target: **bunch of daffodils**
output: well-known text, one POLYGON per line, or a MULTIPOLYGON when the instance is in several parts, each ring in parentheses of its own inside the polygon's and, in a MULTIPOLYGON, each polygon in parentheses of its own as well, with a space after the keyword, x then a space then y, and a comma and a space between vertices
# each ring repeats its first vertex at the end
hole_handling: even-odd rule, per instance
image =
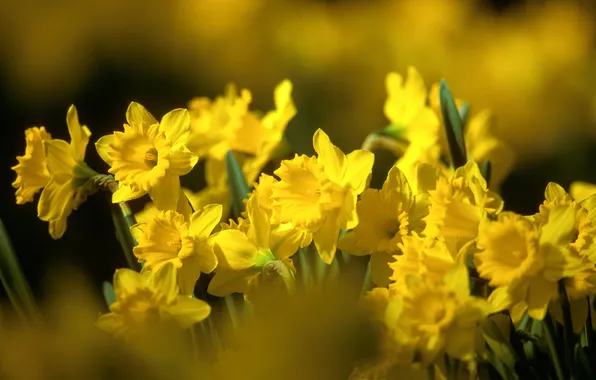
MULTIPOLYGON (((282 81, 274 91, 275 109, 262 116, 250 110, 251 92, 228 85, 224 96, 214 99, 198 98, 158 119, 138 103, 130 103, 123 128, 96 141, 96 151, 110 168, 104 175, 92 170, 84 161, 91 130, 80 125, 74 105, 66 113, 71 142, 53 139, 43 126, 26 129, 26 150, 14 167, 17 204, 33 202, 39 190, 38 218, 49 223, 50 235, 58 240, 65 232, 67 216, 91 195, 100 190, 110 191, 112 202, 119 205, 115 226, 131 268, 117 269, 112 283, 104 283, 104 295, 110 311, 99 316, 97 327, 125 342, 146 342, 146 335, 159 330, 189 331, 194 353, 214 366, 235 348, 225 341, 221 318, 231 321, 233 336, 252 322, 269 318, 282 301, 317 292, 331 285, 362 290, 350 293, 353 314, 362 312, 373 327, 374 345, 367 354, 346 364, 350 379, 432 378, 578 379, 596 377, 596 345, 592 318, 596 285, 596 186, 574 182, 569 193, 556 183, 547 184, 544 202, 533 216, 507 211, 497 189, 514 162, 510 149, 492 133, 488 109, 472 114, 467 102, 454 99, 444 80, 428 88, 415 68, 409 67, 406 78, 391 72, 386 81, 388 96, 384 109, 390 125, 370 134, 360 149, 345 154, 321 128, 312 137, 315 156, 296 154, 268 173, 262 171, 269 161, 279 162, 285 128, 295 115, 291 81, 282 81), (397 156, 380 189, 369 188, 376 148, 388 148, 397 156), (179 178, 191 172, 199 160, 205 160, 206 187, 197 193, 181 187, 179 178), (146 196, 148 206, 134 217, 126 202, 146 196)), ((8 243, 3 245, 4 268, 11 276, 1 278, 16 309, 23 318, 36 318, 36 306, 8 243)))

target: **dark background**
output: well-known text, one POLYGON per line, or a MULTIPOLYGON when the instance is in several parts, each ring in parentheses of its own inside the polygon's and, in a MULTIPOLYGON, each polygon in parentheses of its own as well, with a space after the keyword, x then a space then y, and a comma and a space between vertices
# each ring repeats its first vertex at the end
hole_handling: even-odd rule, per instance
MULTIPOLYGON (((99 137, 121 127, 124 120, 124 112, 131 101, 139 101, 158 118, 171 109, 185 106, 190 99, 198 95, 213 97, 221 93, 224 83, 216 87, 209 83, 190 82, 175 72, 150 65, 116 64, 112 61, 98 60, 95 64, 91 75, 78 86, 78 90, 69 98, 59 97, 41 102, 30 102, 14 96, 5 71, 0 61, 0 125, 2 129, 0 169, 0 194, 2 201, 0 216, 4 222, 18 254, 25 273, 35 293, 44 296, 44 278, 50 269, 65 264, 73 265, 87 272, 99 292, 102 281, 109 280, 117 267, 125 267, 126 263, 114 234, 109 208, 109 194, 96 194, 69 217, 67 230, 63 238, 57 241, 52 240, 47 230, 47 224, 36 217, 36 203, 19 206, 15 204, 14 189, 10 186, 16 175, 9 168, 16 164, 16 156, 24 153, 24 129, 37 125, 45 125, 54 138, 69 139, 65 123, 66 110, 71 103, 77 106, 81 123, 89 126, 93 134, 88 148, 86 162, 98 172, 107 171, 107 166, 98 157, 92 144, 99 137)), ((573 180, 596 181, 596 175, 592 163, 596 157, 596 148, 579 137, 572 151, 553 153, 539 161, 516 168, 504 184, 502 193, 508 209, 527 214, 535 212, 542 200, 545 185, 550 181, 555 181, 566 187, 573 180)), ((320 110, 317 106, 330 99, 306 99, 297 95, 296 101, 299 112, 288 128, 288 136, 291 143, 298 138, 298 126, 314 122, 320 110)), ((505 12, 512 7, 524 5, 522 1, 492 1, 485 3, 495 12, 505 12)), ((255 99, 255 109, 269 109, 272 101, 255 99)), ((296 143, 295 149, 308 154, 311 148, 304 144, 296 143)), ((312 84, 294 82, 295 89, 312 84)), ((327 3, 347 2, 356 0, 334 0, 327 3)), ((376 119, 382 120, 381 105, 376 119)), ((258 81, 259 69, 254 74, 258 81)), ((140 207, 137 201, 133 207, 140 207)))

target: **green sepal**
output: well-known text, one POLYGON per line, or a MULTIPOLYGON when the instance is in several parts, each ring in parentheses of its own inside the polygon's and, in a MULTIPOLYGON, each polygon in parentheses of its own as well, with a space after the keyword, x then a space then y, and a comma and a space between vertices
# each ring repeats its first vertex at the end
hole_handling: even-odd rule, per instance
POLYGON ((112 219, 114 224, 116 237, 120 244, 128 264, 130 268, 136 271, 140 271, 142 267, 139 263, 133 252, 133 248, 137 245, 137 243, 129 229, 136 224, 134 216, 126 203, 123 202, 119 204, 113 204, 111 208, 112 219))
POLYGON ((245 178, 243 172, 232 151, 228 151, 225 158, 226 167, 228 182, 231 196, 233 215, 238 218, 245 210, 244 200, 248 199, 249 187, 245 178))
POLYGON ((103 281, 102 288, 104 299, 108 307, 108 309, 111 305, 117 301, 116 295, 113 287, 111 283, 107 281, 103 281))
POLYGON ((452 165, 456 168, 463 166, 467 163, 467 158, 464 137, 463 123, 453 97, 449 89, 445 80, 440 80, 439 93, 440 107, 446 130, 446 134, 452 161, 452 165))
POLYGON ((3 223, 0 218, 0 279, 11 302, 15 310, 20 317, 27 320, 35 320, 39 315, 39 310, 29 285, 24 275, 10 239, 3 223))

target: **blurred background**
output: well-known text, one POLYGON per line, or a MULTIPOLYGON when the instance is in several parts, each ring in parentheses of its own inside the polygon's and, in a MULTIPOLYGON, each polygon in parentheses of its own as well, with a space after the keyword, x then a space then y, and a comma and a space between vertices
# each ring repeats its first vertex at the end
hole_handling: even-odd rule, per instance
MULTIPOLYGON (((473 110, 489 108, 493 111, 495 134, 508 143, 518 155, 515 169, 501 189, 508 209, 528 214, 537 211, 546 183, 553 180, 567 187, 572 180, 596 181, 596 44, 596 4, 590 0, 533 1, 461 0, 194 0, 143 1, 88 0, 84 1, 0 0, 0 103, 2 203, 0 213, 36 294, 44 296, 44 277, 50 267, 67 262, 86 271, 99 292, 101 281, 110 279, 115 268, 127 266, 113 232, 107 193, 94 196, 69 217, 67 233, 60 241, 51 241, 46 224, 36 218, 36 205, 17 206, 11 184, 16 175, 9 168, 16 164, 16 156, 24 154, 24 129, 43 124, 55 138, 69 139, 64 116, 71 103, 77 106, 81 122, 91 127, 92 142, 122 126, 127 105, 134 99, 159 118, 173 108, 184 107, 193 96, 217 96, 230 80, 253 92, 253 109, 266 110, 273 108, 272 88, 284 78, 292 79, 298 114, 288 126, 287 138, 298 153, 312 153, 311 136, 319 126, 346 152, 359 147, 367 134, 389 124, 383 113, 386 74, 392 70, 404 74, 408 65, 417 67, 428 85, 445 77, 456 97, 470 101, 473 110)), ((97 171, 108 170, 90 143, 86 161, 97 171)))

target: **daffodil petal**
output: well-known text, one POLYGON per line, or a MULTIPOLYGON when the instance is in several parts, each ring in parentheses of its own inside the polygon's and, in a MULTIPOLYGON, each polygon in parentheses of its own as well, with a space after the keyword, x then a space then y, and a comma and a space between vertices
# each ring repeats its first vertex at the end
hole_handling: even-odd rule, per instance
POLYGON ((321 260, 327 264, 331 264, 335 256, 337 245, 337 241, 340 230, 336 223, 335 218, 328 216, 318 231, 314 233, 313 239, 321 260))
POLYGON ((68 215, 63 215, 63 216, 55 220, 50 221, 49 224, 49 232, 52 238, 55 239, 60 239, 64 234, 66 230, 67 226, 67 219, 68 215))
POLYGON ((212 242, 211 241, 201 241, 195 242, 194 252, 196 252, 192 258, 195 262, 200 271, 204 273, 209 273, 213 272, 216 268, 218 264, 218 260, 215 254, 214 249, 212 242))
POLYGON ((114 277, 113 284, 116 295, 129 293, 134 291, 139 287, 143 286, 141 274, 135 271, 125 268, 116 270, 114 277))
POLYGON ((75 160, 84 161, 86 148, 90 138, 91 134, 90 130, 85 126, 81 126, 79 122, 78 115, 75 105, 71 105, 68 111, 66 120, 71 139, 71 145, 75 160))
POLYGON ((165 294, 168 300, 173 300, 179 293, 179 288, 177 284, 177 272, 175 267, 172 263, 167 263, 161 267, 161 269, 149 275, 149 285, 152 289, 156 289, 165 294))
POLYGON ((126 112, 126 119, 129 124, 138 124, 153 125, 158 123, 156 119, 140 104, 136 102, 131 102, 126 112))
POLYGON ((48 221, 57 220, 67 213, 66 211, 73 201, 74 191, 72 180, 70 180, 62 184, 58 183, 56 179, 52 179, 43 190, 38 203, 38 216, 41 220, 48 221))
POLYGON ((111 165, 112 161, 109 157, 108 153, 110 149, 110 145, 113 143, 114 139, 114 134, 109 134, 111 135, 102 136, 95 144, 96 149, 100 157, 101 157, 103 161, 110 165, 111 165))
POLYGON ((197 323, 205 319, 210 315, 211 307, 204 301, 188 296, 180 295, 177 299, 176 303, 169 308, 169 312, 176 320, 181 327, 185 328, 197 323))
POLYGON ((197 211, 192 215, 189 230, 190 235, 195 239, 207 239, 207 238, 218 224, 221 219, 223 209, 222 205, 216 204, 211 204, 203 207, 202 209, 197 211))
POLYGON ((188 174, 197 163, 199 158, 196 154, 192 153, 185 145, 179 145, 172 148, 170 155, 170 166, 168 170, 171 174, 174 174, 180 176, 188 174))
POLYGON ((176 210, 180 193, 180 181, 178 176, 171 174, 166 174, 156 185, 151 188, 149 194, 158 209, 163 210, 176 210))
POLYGON ((130 186, 119 183, 117 191, 112 194, 112 202, 117 203, 124 202, 139 198, 147 193, 143 189, 137 190, 133 190, 130 186))
POLYGON ((364 150, 355 150, 347 155, 347 167, 341 183, 344 186, 349 186, 358 194, 362 193, 368 185, 374 162, 374 155, 372 152, 364 150))
POLYGON ((341 183, 343 177, 346 170, 347 162, 346 156, 344 154, 340 149, 332 144, 327 134, 319 128, 313 136, 313 142, 314 148, 318 155, 318 159, 324 166, 325 173, 329 176, 331 180, 337 183, 341 183))
POLYGON ((72 156, 70 146, 66 141, 54 139, 55 140, 44 141, 44 145, 46 150, 46 161, 49 172, 53 175, 74 175, 73 169, 77 164, 72 156))
POLYGON ((257 268, 252 267, 242 270, 235 270, 228 268, 218 268, 208 287, 208 292, 215 296, 222 297, 234 293, 244 293, 250 280, 261 271, 257 268))
POLYGON ((263 210, 259 205, 257 198, 253 196, 248 201, 246 206, 251 224, 250 232, 259 248, 265 249, 269 249, 270 221, 270 215, 263 210))
POLYGON ((196 254, 195 254, 183 260, 183 264, 178 270, 177 279, 179 288, 181 294, 186 295, 191 295, 193 294, 196 283, 200 276, 201 270, 199 266, 198 258, 196 254))
POLYGON ((184 144, 190 132, 190 115, 187 109, 178 108, 169 112, 165 115, 163 117, 160 123, 160 128, 164 133, 167 139, 171 141, 173 145, 184 144))
POLYGON ((541 277, 536 277, 532 282, 531 286, 529 287, 527 296, 528 314, 531 318, 538 320, 543 320, 546 314, 550 300, 556 296, 557 290, 557 283, 549 281, 541 277))
POLYGON ((219 232, 215 239, 215 247, 218 248, 225 257, 227 262, 232 269, 240 270, 248 268, 255 265, 254 259, 258 252, 258 248, 248 238, 245 234, 238 230, 229 229, 219 232))
POLYGON ((566 191, 558 184, 553 182, 549 182, 545 190, 545 199, 550 202, 554 201, 556 199, 555 198, 567 195, 566 191))

